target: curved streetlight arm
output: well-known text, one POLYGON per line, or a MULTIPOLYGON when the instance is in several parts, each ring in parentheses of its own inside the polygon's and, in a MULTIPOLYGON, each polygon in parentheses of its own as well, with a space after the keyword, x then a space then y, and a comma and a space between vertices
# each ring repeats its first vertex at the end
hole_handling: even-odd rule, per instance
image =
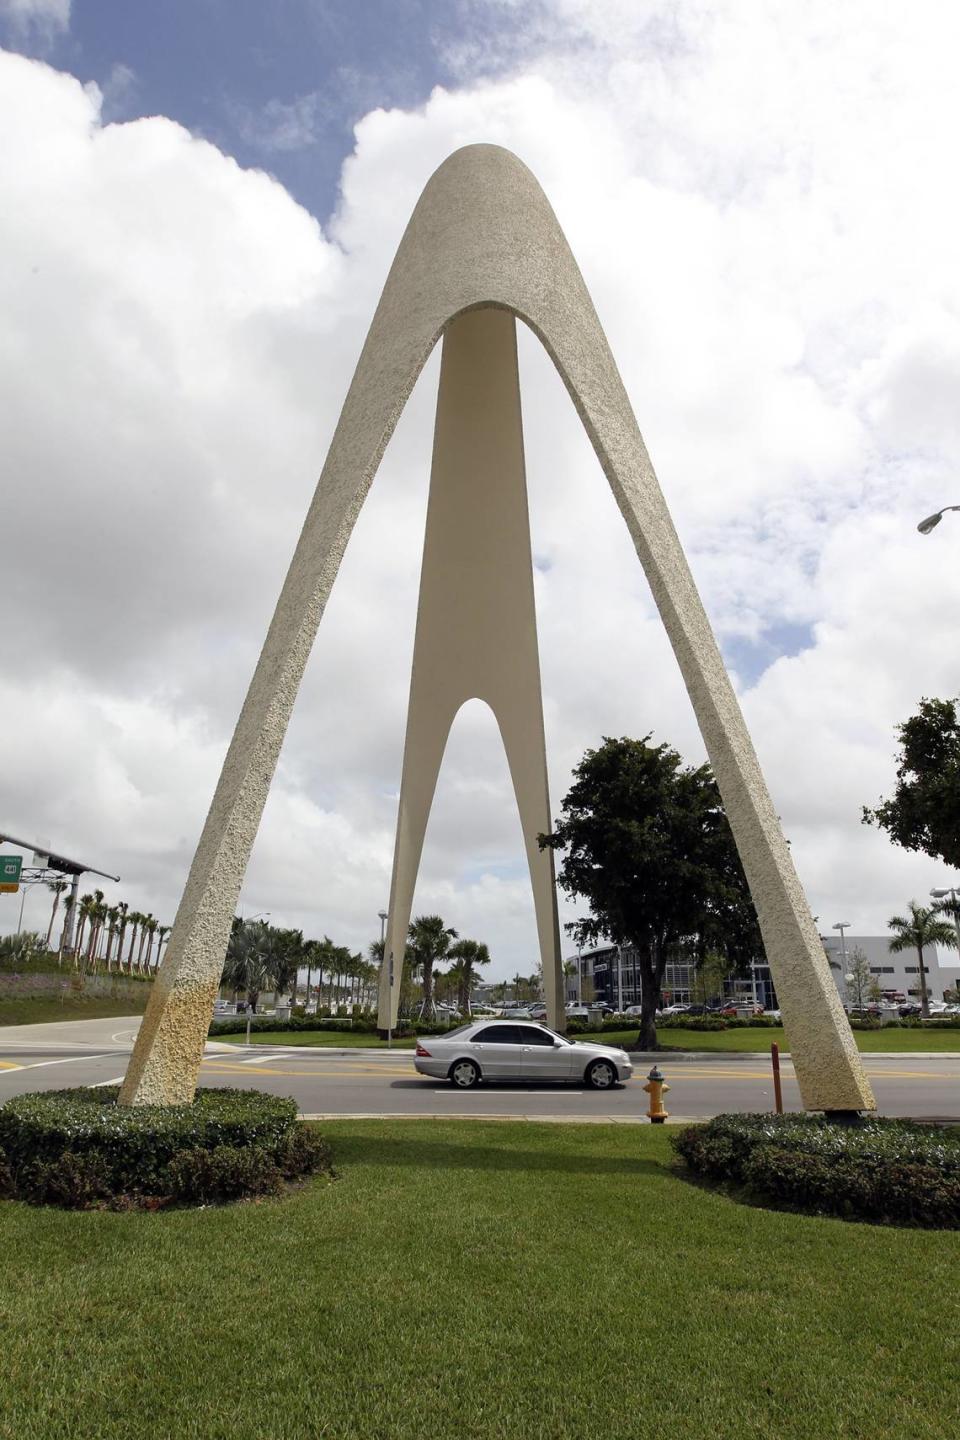
POLYGON ((930 533, 939 523, 945 513, 960 510, 960 505, 950 505, 927 517, 918 524, 917 528, 920 533, 925 535, 930 533))

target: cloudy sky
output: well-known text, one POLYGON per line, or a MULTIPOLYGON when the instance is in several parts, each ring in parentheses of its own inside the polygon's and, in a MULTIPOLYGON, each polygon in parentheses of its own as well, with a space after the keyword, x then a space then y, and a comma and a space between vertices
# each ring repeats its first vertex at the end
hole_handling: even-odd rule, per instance
MULTIPOLYGON (((960 516, 921 538, 916 521, 960 496, 960 287, 957 167, 959 10, 940 1, 740 4, 732 0, 175 0, 158 7, 99 0, 0 0, 0 574, 0 827, 122 875, 109 893, 170 922, 250 676, 377 297, 409 213, 432 170, 455 147, 480 140, 508 145, 534 170, 558 214, 598 308, 735 684, 815 915, 875 934, 906 901, 956 877, 859 824, 860 807, 893 789, 895 729, 922 697, 958 694, 960 516)), ((388 895, 438 369, 435 355, 409 404, 357 525, 305 678, 241 899, 245 910, 365 948, 388 895)), ((581 753, 606 735, 655 735, 696 763, 705 757, 691 709, 623 523, 560 382, 533 336, 522 330, 520 348, 548 752, 554 814, 581 753)), ((491 946, 496 977, 534 967, 533 910, 505 762, 492 716, 476 701, 458 716, 441 777, 415 903, 491 946)), ((0 897, 0 933, 16 928, 20 897, 0 897)), ((25 925, 46 925, 47 900, 27 897, 25 925)))

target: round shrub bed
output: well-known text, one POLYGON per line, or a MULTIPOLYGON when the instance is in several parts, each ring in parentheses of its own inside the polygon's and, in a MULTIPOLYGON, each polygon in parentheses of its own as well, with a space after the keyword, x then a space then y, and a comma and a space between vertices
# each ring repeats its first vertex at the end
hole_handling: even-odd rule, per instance
POLYGON ((119 1086, 41 1092, 16 1096, 0 1108, 0 1195, 33 1203, 75 1207, 159 1208, 171 1204, 203 1204, 281 1193, 290 1182, 320 1170, 330 1171, 329 1149, 319 1133, 298 1121, 295 1101, 252 1090, 216 1088, 198 1090, 192 1105, 165 1107, 122 1107, 117 1104, 119 1086))
POLYGON ((872 1116, 856 1124, 840 1124, 822 1116, 805 1115, 723 1114, 703 1125, 686 1128, 671 1138, 676 1152, 694 1174, 708 1180, 737 1187, 746 1196, 812 1212, 878 1222, 952 1228, 960 1227, 960 1127, 940 1128, 872 1116))

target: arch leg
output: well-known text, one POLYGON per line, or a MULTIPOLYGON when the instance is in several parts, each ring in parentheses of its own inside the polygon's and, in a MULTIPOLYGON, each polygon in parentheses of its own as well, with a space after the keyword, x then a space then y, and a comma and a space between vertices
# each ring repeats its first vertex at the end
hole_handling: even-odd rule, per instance
POLYGON ((550 830, 550 819, 514 319, 506 310, 485 307, 456 317, 445 331, 427 519, 385 959, 380 982, 380 1028, 396 1023, 402 956, 426 822, 451 717, 471 697, 485 701, 496 715, 508 758, 532 881, 541 960, 550 1021, 559 1028, 564 1022, 553 852, 540 853, 536 834, 550 830), (391 953, 394 983, 391 997, 389 979, 391 953))

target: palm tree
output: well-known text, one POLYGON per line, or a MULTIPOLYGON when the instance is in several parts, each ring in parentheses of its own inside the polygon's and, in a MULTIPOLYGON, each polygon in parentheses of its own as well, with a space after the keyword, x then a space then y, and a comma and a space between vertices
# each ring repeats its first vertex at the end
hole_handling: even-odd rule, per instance
POLYGON ((118 930, 116 956, 118 972, 122 972, 122 961, 125 932, 128 922, 129 902, 118 902, 117 906, 118 922, 118 930))
POLYGON ((54 894, 54 899, 46 939, 46 949, 49 950, 52 932, 61 896, 69 887, 69 882, 61 878, 53 881, 46 881, 47 888, 54 894))
POLYGON ((63 954, 67 935, 67 931, 73 909, 75 905, 75 898, 71 889, 64 902, 64 921, 58 948, 58 965, 62 963, 63 954))
POLYGON ((420 1015, 426 1019, 432 1018, 437 1014, 433 994, 433 966, 439 960, 445 959, 449 953, 451 941, 458 938, 456 929, 446 926, 439 915, 417 916, 410 925, 408 933, 412 953, 411 962, 421 969, 423 984, 423 998, 420 1015))
POLYGON ((923 952, 926 946, 937 945, 952 948, 957 948, 957 938, 953 927, 937 917, 936 910, 909 901, 909 916, 892 916, 887 923, 889 928, 895 932, 894 938, 889 941, 889 950, 894 953, 917 950, 921 1000, 921 1016, 929 1019, 929 1000, 927 988, 923 952))
POLYGON ((111 961, 114 939, 116 935, 119 916, 119 906, 114 906, 107 909, 107 941, 105 955, 105 965, 108 975, 110 972, 111 961))
POLYGON ((80 897, 77 906, 79 917, 79 923, 75 940, 75 947, 74 951, 75 963, 81 952, 84 930, 95 902, 93 894, 87 894, 80 897))
POLYGON ((154 938, 158 928, 158 923, 151 913, 147 918, 144 928, 148 937, 148 941, 145 960, 145 972, 149 974, 151 956, 154 942, 154 938))
POLYGON ((141 929, 140 940, 136 962, 138 974, 142 974, 143 970, 142 966, 144 950, 150 930, 151 922, 155 923, 152 913, 140 916, 141 929))
POLYGON ((243 990, 254 1015, 260 993, 270 981, 269 958, 269 927, 264 921, 246 922, 236 917, 233 923, 222 972, 221 982, 234 990, 243 990))
POLYGON ((131 930, 130 941, 127 958, 127 971, 128 975, 133 975, 133 959, 139 926, 145 917, 139 912, 134 911, 129 914, 128 919, 131 926, 131 930))
POLYGON ((472 1015, 471 994, 474 982, 474 970, 476 966, 489 964, 491 958, 486 944, 465 938, 458 940, 447 952, 456 962, 450 973, 455 973, 458 984, 458 1009, 461 1015, 472 1015))
POLYGON ((171 927, 166 925, 157 925, 157 943, 156 960, 154 968, 155 974, 159 971, 161 960, 161 950, 165 940, 170 933, 171 927))

